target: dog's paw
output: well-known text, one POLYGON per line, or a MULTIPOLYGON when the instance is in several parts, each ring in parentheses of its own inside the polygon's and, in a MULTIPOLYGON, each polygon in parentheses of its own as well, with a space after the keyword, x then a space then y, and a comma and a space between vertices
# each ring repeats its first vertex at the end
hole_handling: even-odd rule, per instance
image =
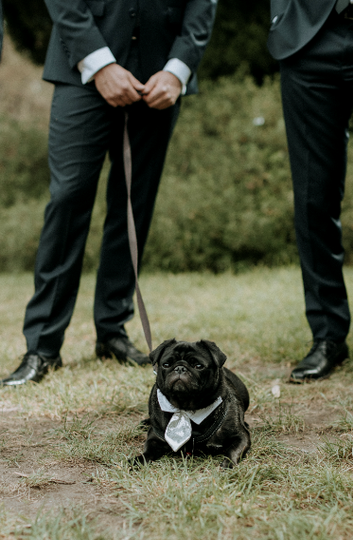
POLYGON ((138 427, 145 431, 149 431, 148 430, 151 425, 151 421, 150 418, 146 418, 139 422, 138 427))
POLYGON ((230 458, 226 457, 222 462, 220 466, 224 469, 230 469, 234 468, 235 464, 234 463, 230 458))
POLYGON ((143 466, 147 464, 148 462, 143 454, 136 456, 135 457, 128 460, 128 464, 131 468, 135 468, 143 466))

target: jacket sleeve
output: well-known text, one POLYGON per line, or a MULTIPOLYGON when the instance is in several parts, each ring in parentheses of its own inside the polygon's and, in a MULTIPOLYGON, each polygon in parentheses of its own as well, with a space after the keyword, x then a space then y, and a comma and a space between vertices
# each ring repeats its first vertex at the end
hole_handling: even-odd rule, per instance
MULTIPOLYGON (((83 0, 45 0, 46 5, 52 20, 58 30, 61 42, 67 53, 70 65, 72 67, 76 66, 81 60, 96 50, 107 46, 107 44, 95 23, 92 12, 87 3, 83 0)), ((91 3, 96 10, 104 10, 104 2, 97 0, 91 3)))
POLYGON ((2 46, 3 38, 3 20, 2 9, 2 5, 1 0, 0 1, 0 61, 1 59, 2 46))
POLYGON ((207 45, 210 39, 216 13, 217 0, 188 0, 185 9, 182 25, 181 34, 176 38, 170 51, 168 58, 177 58, 185 63, 193 73, 195 73, 201 60, 207 45))

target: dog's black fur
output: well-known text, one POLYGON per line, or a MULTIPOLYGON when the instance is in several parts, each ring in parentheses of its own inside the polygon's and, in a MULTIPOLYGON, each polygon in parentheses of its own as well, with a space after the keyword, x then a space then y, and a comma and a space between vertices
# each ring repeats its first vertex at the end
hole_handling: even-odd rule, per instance
POLYGON ((233 373, 223 366, 227 356, 213 342, 205 340, 192 343, 170 339, 165 341, 150 353, 150 358, 157 376, 150 395, 149 404, 150 425, 143 453, 134 459, 133 463, 144 463, 158 459, 173 451, 164 439, 164 432, 173 414, 161 410, 157 396, 158 387, 174 407, 193 411, 205 408, 214 402, 220 395, 224 402, 199 425, 192 422, 192 438, 179 450, 184 454, 202 453, 215 455, 224 454, 223 467, 233 467, 248 451, 251 444, 249 428, 243 417, 249 405, 249 394, 243 382, 233 373))

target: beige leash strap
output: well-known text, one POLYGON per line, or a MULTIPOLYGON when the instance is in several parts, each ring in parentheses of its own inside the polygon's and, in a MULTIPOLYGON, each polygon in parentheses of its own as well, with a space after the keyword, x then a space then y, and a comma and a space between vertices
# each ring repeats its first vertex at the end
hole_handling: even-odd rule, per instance
POLYGON ((128 113, 125 109, 125 121, 123 147, 124 168, 127 190, 127 219, 128 231, 129 245, 131 256, 135 277, 135 284, 139 313, 144 333, 150 352, 152 351, 152 339, 149 321, 147 313, 141 293, 138 281, 138 249, 136 231, 131 200, 132 168, 131 149, 127 126, 128 122, 128 113))

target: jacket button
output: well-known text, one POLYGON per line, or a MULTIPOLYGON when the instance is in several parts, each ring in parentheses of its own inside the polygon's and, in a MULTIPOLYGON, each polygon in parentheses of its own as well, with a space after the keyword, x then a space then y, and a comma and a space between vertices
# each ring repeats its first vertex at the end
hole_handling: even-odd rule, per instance
POLYGON ((130 18, 131 17, 133 18, 136 17, 136 10, 134 8, 130 8, 129 11, 130 18))

